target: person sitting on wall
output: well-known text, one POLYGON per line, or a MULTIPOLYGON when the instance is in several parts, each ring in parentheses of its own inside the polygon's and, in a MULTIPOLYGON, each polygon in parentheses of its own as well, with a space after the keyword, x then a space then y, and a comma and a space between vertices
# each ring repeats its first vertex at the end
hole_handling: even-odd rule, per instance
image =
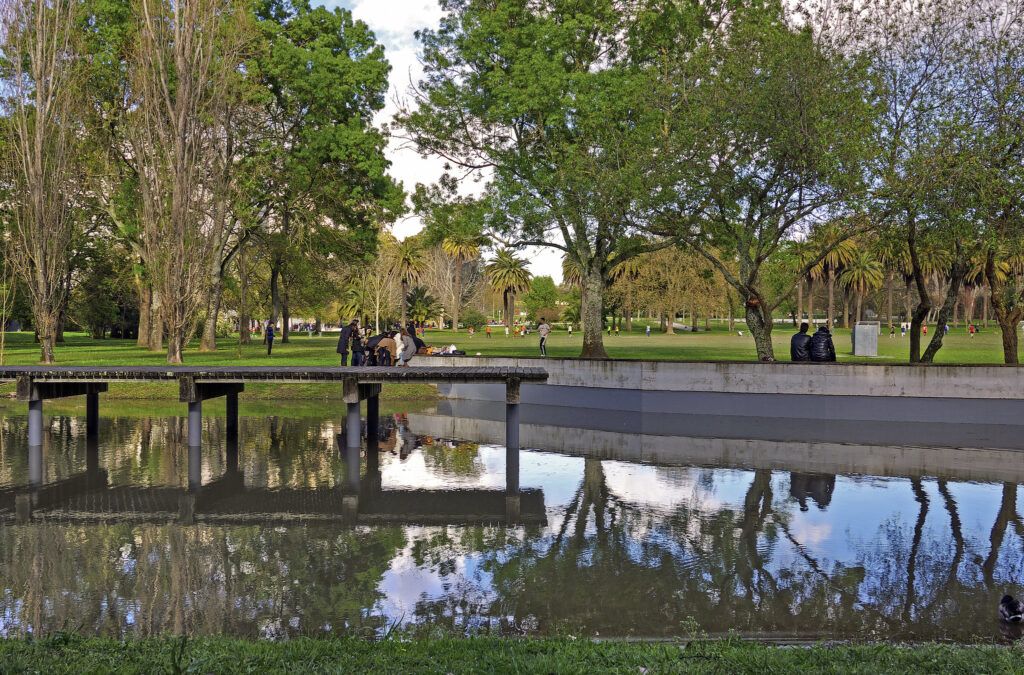
POLYGON ((816 362, 836 362, 836 355, 831 335, 828 330, 827 326, 823 325, 818 330, 811 338, 810 353, 810 360, 816 362))
POLYGON ((805 322, 800 325, 799 332, 792 337, 791 342, 791 361, 798 362, 811 361, 811 344, 812 338, 808 333, 809 325, 805 322))

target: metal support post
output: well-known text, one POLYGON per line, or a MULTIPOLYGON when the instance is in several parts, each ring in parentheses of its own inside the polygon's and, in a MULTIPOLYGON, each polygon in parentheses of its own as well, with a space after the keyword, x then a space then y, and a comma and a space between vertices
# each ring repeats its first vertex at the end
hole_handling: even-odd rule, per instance
POLYGON ((86 394, 86 434, 87 438, 96 438, 98 435, 99 422, 98 405, 98 392, 90 392, 86 394))
POLYGON ((28 403, 29 407, 28 422, 29 427, 28 432, 28 446, 42 446, 42 426, 43 422, 42 417, 42 400, 30 400, 28 403))
POLYGON ((201 447, 202 423, 202 401, 188 402, 188 445, 191 447, 201 447))
POLYGON ((379 396, 372 396, 366 399, 367 406, 366 425, 366 437, 367 451, 376 450, 378 446, 379 430, 379 396))
POLYGON ((346 438, 346 446, 349 448, 359 448, 361 445, 361 427, 360 406, 358 401, 347 403, 346 438))
POLYGON ((226 395, 226 438, 229 440, 237 440, 238 436, 238 393, 230 393, 226 395))

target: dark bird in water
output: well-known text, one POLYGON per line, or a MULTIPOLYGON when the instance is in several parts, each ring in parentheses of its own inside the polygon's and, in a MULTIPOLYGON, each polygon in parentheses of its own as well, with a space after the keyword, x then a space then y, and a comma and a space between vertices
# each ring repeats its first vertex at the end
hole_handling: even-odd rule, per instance
POLYGON ((1000 602, 999 611, 1002 620, 1014 623, 1024 621, 1024 603, 1016 599, 1009 595, 1004 595, 1000 602))

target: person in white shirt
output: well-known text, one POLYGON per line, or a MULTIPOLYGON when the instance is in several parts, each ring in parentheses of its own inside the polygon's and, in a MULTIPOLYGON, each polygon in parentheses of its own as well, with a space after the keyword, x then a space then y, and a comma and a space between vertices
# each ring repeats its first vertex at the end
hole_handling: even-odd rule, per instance
POLYGON ((543 317, 541 317, 538 329, 540 337, 540 349, 541 355, 546 357, 546 339, 551 330, 549 325, 548 325, 543 317))

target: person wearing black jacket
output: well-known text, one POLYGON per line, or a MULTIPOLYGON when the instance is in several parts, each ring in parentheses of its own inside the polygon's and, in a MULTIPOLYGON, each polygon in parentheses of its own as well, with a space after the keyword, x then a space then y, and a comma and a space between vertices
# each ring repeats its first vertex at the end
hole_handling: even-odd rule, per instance
POLYGON ((353 319, 350 324, 342 328, 337 346, 336 351, 340 356, 340 360, 341 366, 346 366, 350 344, 354 334, 358 334, 358 319, 353 319))
POLYGON ((811 361, 818 362, 836 362, 836 355, 832 339, 827 327, 823 325, 818 330, 811 338, 810 350, 811 354, 811 361))
POLYGON ((811 336, 807 334, 809 328, 808 323, 801 323, 799 332, 792 337, 791 344, 791 361, 811 361, 811 336))

